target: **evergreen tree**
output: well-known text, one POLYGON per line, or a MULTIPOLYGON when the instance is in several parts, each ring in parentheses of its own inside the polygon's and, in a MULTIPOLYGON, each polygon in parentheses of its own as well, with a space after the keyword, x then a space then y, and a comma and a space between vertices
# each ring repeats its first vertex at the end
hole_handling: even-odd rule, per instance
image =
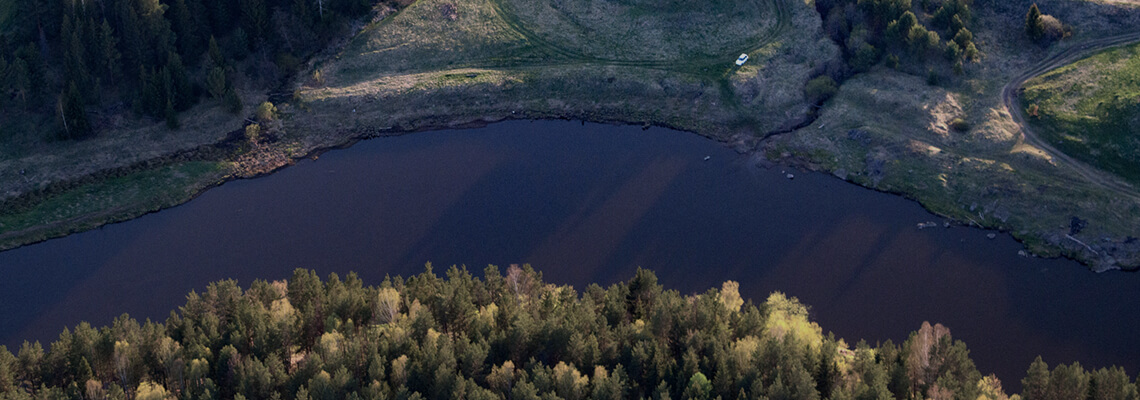
MULTIPOLYGON (((911 11, 906 11, 897 21, 894 29, 896 37, 903 39, 906 39, 909 34, 916 26, 920 26, 915 15, 911 11)), ((888 27, 889 31, 891 29, 889 25, 888 27)))
POLYGON ((138 112, 145 115, 157 117, 163 115, 165 103, 167 99, 167 92, 164 90, 169 87, 169 73, 164 74, 162 71, 155 71, 144 66, 140 66, 139 82, 140 92, 135 104, 138 112), (168 79, 164 82, 163 75, 168 79))
POLYGON ((179 129, 180 125, 178 118, 178 114, 171 100, 167 98, 166 105, 164 111, 165 122, 168 129, 175 130, 179 129))
POLYGON ((32 91, 30 74, 27 62, 22 58, 16 57, 9 68, 6 76, 7 86, 21 103, 26 106, 28 102, 28 96, 32 91))
POLYGON ((91 133, 92 127, 86 114, 83 98, 74 82, 70 82, 67 90, 61 96, 59 102, 60 116, 62 124, 62 129, 59 136, 64 139, 77 139, 86 137, 91 133))
POLYGON ((238 13, 235 7, 238 2, 231 0, 204 0, 205 7, 210 17, 211 30, 215 35, 224 36, 230 33, 234 28, 238 13))
POLYGON ((1052 400, 1084 399, 1088 393, 1089 376, 1077 361, 1070 365, 1059 364, 1050 374, 1047 394, 1046 398, 1052 400))
POLYGON ((10 66, 7 59, 4 55, 0 54, 0 106, 4 105, 10 95, 11 89, 9 80, 10 66))
POLYGON ((145 62, 143 47, 145 46, 143 33, 140 26, 140 20, 138 15, 134 8, 130 6, 131 1, 119 1, 118 8, 119 18, 121 22, 121 26, 119 31, 121 34, 122 57, 125 65, 134 65, 143 66, 145 62))
POLYGON ((117 49, 118 41, 113 29, 105 18, 99 31, 99 39, 97 63, 97 69, 102 76, 106 77, 110 84, 114 85, 120 75, 121 61, 121 55, 117 49))
POLYGON ((961 28, 952 39, 959 47, 964 49, 973 43, 973 35, 969 30, 965 28, 961 28))
POLYGON ((1036 3, 1033 3, 1030 7, 1027 13, 1025 23, 1025 31, 1031 40, 1038 41, 1042 39, 1044 35, 1045 29, 1042 19, 1042 15, 1036 3))
POLYGON ((23 63, 25 74, 15 80, 20 91, 22 100, 28 105, 38 105, 43 96, 47 94, 44 92, 45 70, 45 66, 38 47, 34 43, 29 43, 21 48, 18 52, 17 56, 23 59, 23 63))
POLYGON ((974 42, 970 42, 967 46, 963 53, 963 57, 969 61, 975 61, 979 60, 980 54, 974 42))
POLYGON ((232 87, 225 93, 224 103, 226 110, 233 114, 239 114, 243 109, 243 105, 242 101, 240 97, 232 87))
POLYGON ((254 48, 259 47, 266 38, 265 36, 269 29, 269 16, 265 2, 265 0, 239 0, 241 12, 241 25, 248 37, 250 48, 254 48))
POLYGON ((966 24, 960 17, 957 13, 951 19, 950 23, 950 27, 949 32, 957 32, 962 29, 966 28, 966 24))
POLYGON ((196 101, 197 97, 194 88, 191 84, 181 58, 176 52, 170 52, 167 57, 168 61, 165 70, 168 71, 171 79, 171 87, 169 92, 169 98, 172 102, 176 111, 183 111, 189 109, 196 101))
POLYGON ((62 37, 65 45, 63 48, 65 63, 65 80, 77 85, 81 93, 89 93, 90 81, 90 77, 85 59, 85 49, 80 34, 82 27, 72 25, 70 19, 65 15, 62 29, 67 33, 62 37))
POLYGON ((1135 384, 1131 382, 1126 372, 1121 367, 1115 367, 1111 368, 1102 368, 1091 373, 1091 377, 1089 387, 1090 396, 1091 400, 1130 399, 1135 399, 1140 398, 1135 384))
POLYGON ((184 0, 173 0, 169 5, 167 18, 170 22, 171 29, 175 37, 176 46, 178 53, 190 57, 194 57, 201 53, 200 45, 199 30, 194 21, 189 8, 184 0))
POLYGON ((222 67, 214 67, 208 73, 206 81, 206 89, 213 99, 221 101, 230 89, 226 79, 226 74, 222 67))
POLYGON ((225 58, 214 36, 210 36, 208 43, 208 56, 210 64, 206 68, 222 68, 224 70, 227 66, 225 58))
POLYGON ((1049 387, 1050 376, 1050 372, 1047 364, 1046 364, 1039 355, 1031 364, 1027 372, 1027 376, 1022 379, 1023 390, 1022 397, 1026 400, 1046 400, 1049 387))

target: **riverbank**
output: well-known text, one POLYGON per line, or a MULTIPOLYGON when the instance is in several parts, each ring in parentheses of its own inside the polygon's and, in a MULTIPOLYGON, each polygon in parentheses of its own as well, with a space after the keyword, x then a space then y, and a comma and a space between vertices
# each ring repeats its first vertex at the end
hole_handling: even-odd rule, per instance
MULTIPOLYGON (((17 195, 5 197, 0 222, 0 249, 10 248, 133 217, 182 203, 222 181, 266 174, 304 158, 366 138, 485 124, 510 119, 563 119, 662 126, 695 133, 728 143, 741 151, 757 151, 774 160, 803 165, 873 189, 901 194, 963 224, 1008 231, 1039 255, 1075 257, 1098 271, 1140 267, 1140 203, 1087 181, 1077 170, 1023 139, 999 95, 1003 83, 1048 55, 1115 29, 1113 23, 1095 27, 1049 51, 1028 50, 1001 37, 1016 37, 1016 26, 999 22, 1017 15, 1020 3, 980 12, 981 26, 999 26, 977 32, 989 55, 970 67, 962 81, 933 87, 919 77, 881 67, 853 78, 818 112, 803 97, 803 83, 838 58, 836 47, 823 35, 818 14, 799 1, 772 0, 754 3, 757 15, 770 16, 749 35, 748 64, 732 67, 733 54, 679 58, 675 55, 637 52, 645 40, 669 41, 667 37, 610 42, 601 53, 581 45, 591 38, 583 36, 560 37, 516 16, 530 12, 507 0, 422 0, 396 14, 367 26, 335 55, 319 61, 294 84, 291 101, 279 105, 281 125, 262 140, 251 143, 238 131, 244 121, 231 119, 221 136, 200 135, 152 154, 107 164, 110 168, 84 170, 44 178, 17 195), (962 133, 948 126, 953 118, 964 118, 971 127, 962 133)), ((1071 5, 1056 13, 1071 20, 1101 12, 1071 5)), ((738 43, 708 42, 708 46, 731 49, 738 43)), ((164 143, 170 136, 151 134, 154 143, 164 143)), ((696 52, 699 46, 676 48, 679 52, 696 52)), ((10 163, 9 174, 27 170, 10 163)), ((24 176, 5 176, 15 183, 24 176)))

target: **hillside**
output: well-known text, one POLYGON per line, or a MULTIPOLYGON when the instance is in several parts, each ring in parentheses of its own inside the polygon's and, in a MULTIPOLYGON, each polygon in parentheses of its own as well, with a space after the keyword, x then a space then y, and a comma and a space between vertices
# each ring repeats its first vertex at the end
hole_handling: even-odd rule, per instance
MULTIPOLYGON (((1024 21, 1031 1, 977 2, 974 7, 974 39, 983 53, 976 62, 966 63, 961 76, 945 67, 895 68, 880 64, 844 83, 813 126, 775 140, 764 146, 770 155, 790 160, 808 160, 809 165, 864 186, 905 195, 937 213, 949 216, 965 225, 1007 230, 1038 255, 1065 255, 1083 261, 1097 271, 1140 265, 1140 243, 1130 238, 1140 237, 1140 192, 1113 174, 1069 157, 1019 129, 1020 105, 1008 104, 1021 81, 1047 71, 1059 61, 1074 61, 1112 44, 1116 36, 1135 41, 1133 27, 1140 22, 1140 9, 1091 2, 1037 1, 1042 10, 1071 25, 1073 36, 1053 43, 1035 43, 1025 34, 1024 21)), ((923 13, 919 19, 932 18, 931 13, 923 13)))
POLYGON ((1043 74, 1027 82, 1021 104, 1025 110, 1032 110, 1029 121, 1049 141, 1065 152, 1083 161, 1119 175, 1134 184, 1140 183, 1140 106, 1140 44, 1111 49, 1043 74))
POLYGON ((335 59, 316 64, 310 79, 299 80, 296 97, 304 110, 286 121, 286 128, 308 147, 314 140, 343 141, 342 137, 364 133, 377 134, 514 118, 565 118, 659 124, 721 138, 750 138, 793 126, 808 117, 811 103, 803 96, 804 83, 821 72, 835 56, 833 45, 819 32, 817 16, 800 1, 762 0, 751 2, 706 2, 660 7, 647 3, 615 1, 528 2, 509 0, 421 0, 391 17, 365 27, 335 59), (752 58, 739 69, 732 62, 743 52, 752 58))

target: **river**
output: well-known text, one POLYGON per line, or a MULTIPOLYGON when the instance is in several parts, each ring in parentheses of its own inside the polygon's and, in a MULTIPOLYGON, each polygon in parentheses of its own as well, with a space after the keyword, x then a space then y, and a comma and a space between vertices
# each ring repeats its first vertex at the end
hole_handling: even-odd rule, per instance
POLYGON ((741 282, 741 294, 758 302, 779 289, 811 306, 812 319, 849 342, 902 341, 924 321, 946 324, 955 338, 966 342, 981 372, 998 374, 1008 389, 1016 389, 1030 362, 1040 353, 1050 365, 1078 361, 1087 368, 1120 365, 1136 375, 1140 349, 1130 336, 1140 330, 1140 275, 1115 272, 1095 275, 1075 262, 1018 256, 1021 246, 1007 235, 963 227, 941 228, 942 220, 904 198, 868 190, 826 175, 758 165, 754 156, 739 154, 714 141, 677 131, 561 121, 512 121, 475 129, 428 132, 365 141, 258 179, 229 182, 185 204, 129 221, 0 253, 0 343, 14 352, 24 339, 49 342, 82 319, 101 326, 123 313, 162 321, 193 290, 203 290, 208 282, 232 278, 246 287, 252 279, 284 279, 297 267, 316 269, 320 274, 356 272, 370 285, 389 275, 420 273, 429 260, 440 274, 451 264, 465 264, 478 275, 487 264, 531 263, 550 282, 582 288, 593 281, 605 285, 630 278, 638 266, 655 270, 662 284, 685 293, 702 292, 729 279, 741 282), (939 228, 916 229, 916 223, 938 221, 939 228))

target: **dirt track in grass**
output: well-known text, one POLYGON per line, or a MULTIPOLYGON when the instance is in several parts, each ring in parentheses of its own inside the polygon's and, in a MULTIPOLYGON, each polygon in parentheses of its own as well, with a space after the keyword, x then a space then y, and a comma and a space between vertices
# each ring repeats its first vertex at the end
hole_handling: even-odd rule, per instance
POLYGON ((1115 36, 1088 40, 1082 44, 1070 47, 1038 63, 1021 74, 1003 87, 1001 94, 1002 100, 1013 119, 1020 127, 1022 138, 1025 142, 1046 152, 1054 159, 1065 163, 1089 182, 1119 195, 1140 201, 1140 191, 1120 178, 1075 159, 1052 146, 1035 133, 1028 123, 1025 114, 1018 101, 1018 96, 1025 82, 1054 69, 1067 65, 1111 47, 1126 45, 1140 41, 1140 31, 1115 36))

